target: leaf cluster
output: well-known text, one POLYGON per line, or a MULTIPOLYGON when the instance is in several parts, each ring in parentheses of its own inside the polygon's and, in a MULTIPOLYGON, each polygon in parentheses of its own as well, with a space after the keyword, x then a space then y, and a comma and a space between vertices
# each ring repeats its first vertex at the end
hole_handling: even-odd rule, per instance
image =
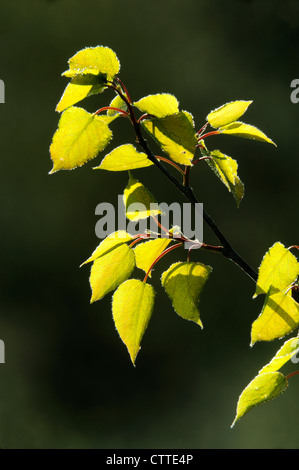
MULTIPOLYGON (((205 212, 204 217, 221 242, 222 246, 215 246, 187 238, 179 227, 163 227, 159 220, 162 210, 152 193, 135 177, 134 170, 141 169, 154 165, 194 204, 196 199, 189 183, 190 173, 195 165, 205 162, 223 185, 232 195, 238 207, 244 196, 244 185, 239 176, 237 161, 218 149, 209 150, 206 141, 212 135, 227 135, 255 140, 275 145, 273 141, 259 129, 240 120, 252 103, 249 99, 229 102, 210 112, 198 131, 191 113, 181 109, 176 97, 168 93, 149 95, 133 101, 119 76, 120 64, 115 52, 108 47, 99 46, 82 49, 68 61, 69 69, 61 75, 71 79, 64 91, 56 109, 61 115, 50 149, 53 166, 51 174, 61 170, 72 170, 85 164, 105 150, 112 139, 113 133, 111 129, 115 120, 121 118, 127 119, 134 129, 137 147, 131 143, 124 143, 105 154, 100 163, 92 169, 104 171, 128 171, 128 182, 123 191, 123 198, 127 219, 134 224, 150 217, 156 223, 157 231, 147 230, 134 236, 122 229, 108 235, 96 248, 91 255, 82 265, 91 264, 90 274, 91 302, 95 302, 112 292, 112 314, 115 326, 134 364, 154 309, 155 291, 150 282, 155 264, 172 250, 182 248, 185 242, 189 242, 195 248, 217 252, 232 260, 256 281, 255 296, 264 295, 265 299, 261 314, 252 325, 251 346, 259 341, 269 341, 283 337, 299 326, 299 305, 296 299, 298 288, 299 264, 295 256, 280 242, 275 243, 264 256, 257 276, 234 251, 218 228, 205 212), (108 90, 112 91, 114 95, 110 103, 91 113, 75 105, 92 95, 101 94, 108 90), (143 134, 154 141, 161 150, 161 155, 154 155, 143 134), (143 210, 135 209, 136 205, 142 204, 143 210)), ((161 275, 161 283, 172 304, 174 311, 181 317, 203 327, 199 305, 203 288, 212 271, 211 267, 200 262, 190 261, 191 248, 186 259, 174 263, 161 275)), ((287 378, 277 371, 298 352, 298 339, 294 338, 284 343, 272 360, 261 370, 240 395, 234 424, 252 408, 281 394, 287 387, 287 378)))

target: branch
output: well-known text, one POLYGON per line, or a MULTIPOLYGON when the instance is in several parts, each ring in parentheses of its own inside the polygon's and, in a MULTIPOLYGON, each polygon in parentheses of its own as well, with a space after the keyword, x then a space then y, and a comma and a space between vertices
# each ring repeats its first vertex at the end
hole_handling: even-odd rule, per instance
MULTIPOLYGON (((188 178, 185 178, 184 184, 181 184, 155 156, 148 145, 142 134, 140 125, 136 118, 131 104, 119 89, 115 86, 115 90, 127 105, 130 117, 136 136, 137 141, 146 154, 150 161, 152 161, 155 165, 167 178, 188 200, 196 209, 196 203, 199 203, 192 189, 189 185, 188 178)), ((256 283, 258 278, 257 274, 238 253, 234 250, 219 228, 212 219, 207 212, 203 208, 203 218, 207 224, 216 236, 223 246, 221 252, 224 256, 232 261, 240 268, 256 283)))

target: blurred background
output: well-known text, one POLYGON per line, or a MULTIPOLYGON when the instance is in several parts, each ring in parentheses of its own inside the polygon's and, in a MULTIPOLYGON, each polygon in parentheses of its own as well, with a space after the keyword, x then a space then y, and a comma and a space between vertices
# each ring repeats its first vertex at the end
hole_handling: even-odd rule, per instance
MULTIPOLYGON (((154 312, 134 368, 113 324, 111 312, 111 296, 90 305, 89 266, 79 267, 99 243, 95 233, 95 206, 104 201, 115 203, 127 183, 127 173, 103 173, 91 170, 103 156, 74 171, 47 175, 52 167, 48 149, 60 118, 55 108, 68 81, 60 74, 67 69, 67 59, 84 47, 101 45, 112 47, 122 64, 120 75, 135 100, 149 93, 170 92, 180 100, 180 108, 192 112, 199 130, 209 111, 229 101, 240 99, 254 100, 243 120, 261 128, 278 146, 228 136, 212 137, 207 142, 210 149, 218 148, 238 161, 240 177, 245 185, 245 197, 238 210, 233 198, 205 164, 197 165, 191 175, 191 183, 199 199, 235 248, 254 268, 258 267, 265 252, 277 240, 288 246, 299 242, 298 202, 298 128, 299 106, 290 102, 291 80, 298 78, 298 49, 299 3, 295 0, 265 0, 253 1, 186 0, 182 1, 102 0, 11 0, 1 1, 0 77, 5 83, 5 104, 0 104, 1 185, 1 238, 0 337, 6 344, 6 363, 0 365, 0 448, 224 448, 298 448, 298 378, 291 378, 288 391, 281 397, 252 411, 231 430, 239 394, 281 345, 281 341, 249 347, 251 325, 260 312, 263 299, 252 300, 254 285, 248 277, 230 262, 214 254, 195 252, 192 258, 214 267, 203 293, 200 306, 204 330, 177 316, 160 284, 161 273, 174 261, 185 258, 186 252, 173 252, 157 266, 151 281, 157 292, 154 312)), ((154 167, 134 173, 155 195, 159 202, 185 201, 154 167)), ((134 135, 127 121, 120 119, 111 125, 115 136, 106 153, 122 143, 134 142, 134 135)), ((113 96, 109 91, 79 103, 91 112, 109 103, 113 96)), ((213 235, 206 226, 203 239, 208 243, 216 242, 213 235)), ((294 371, 295 365, 284 366, 283 372, 294 371)))

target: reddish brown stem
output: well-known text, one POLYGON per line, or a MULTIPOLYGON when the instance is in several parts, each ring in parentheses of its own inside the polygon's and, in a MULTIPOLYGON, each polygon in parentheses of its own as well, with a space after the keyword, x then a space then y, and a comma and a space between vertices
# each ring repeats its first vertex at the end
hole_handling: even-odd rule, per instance
POLYGON ((212 157, 210 156, 204 156, 197 159, 198 160, 193 161, 193 165, 194 165, 200 162, 200 161, 209 160, 207 159, 212 159, 212 157))
POLYGON ((299 374, 299 371, 295 371, 291 373, 284 378, 287 380, 291 377, 299 374))
POLYGON ((149 238, 150 236, 150 234, 138 234, 135 238, 131 243, 129 246, 131 248, 137 243, 145 238, 149 238))
POLYGON ((164 157, 158 156, 156 156, 157 159, 165 162, 169 164, 175 168, 183 175, 184 175, 184 171, 175 163, 168 159, 164 157))
MULTIPOLYGON (((170 235, 170 232, 163 226, 161 224, 156 217, 157 216, 152 215, 152 217, 155 222, 159 228, 169 235, 170 235)), ((172 238, 172 236, 168 237, 171 238, 172 238)))
POLYGON ((203 139, 213 135, 217 135, 220 134, 220 131, 212 131, 210 132, 209 132, 201 136, 201 139, 203 139))
POLYGON ((132 101, 129 94, 127 89, 122 81, 117 77, 115 77, 115 78, 120 85, 123 90, 125 93, 128 100, 131 105, 132 101))
POLYGON ((116 107, 106 106, 101 108, 94 113, 94 115, 97 115, 104 111, 111 110, 117 111, 118 112, 126 116, 127 117, 129 117, 129 115, 126 111, 116 107))
POLYGON ((143 280, 143 282, 144 284, 147 280, 149 274, 156 263, 165 255, 171 251, 181 246, 182 246, 183 243, 181 242, 178 243, 164 250, 155 260, 150 267, 145 276, 143 280))
POLYGON ((209 123, 208 122, 206 123, 202 126, 202 128, 195 134, 200 135, 204 130, 205 132, 205 130, 209 123))

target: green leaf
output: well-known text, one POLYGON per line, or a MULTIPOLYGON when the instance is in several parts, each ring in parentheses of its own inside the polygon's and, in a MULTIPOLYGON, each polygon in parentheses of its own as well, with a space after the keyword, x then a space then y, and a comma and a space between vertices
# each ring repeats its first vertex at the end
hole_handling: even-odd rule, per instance
POLYGON ((299 305, 292 297, 291 291, 284 293, 272 287, 271 286, 265 300, 260 316, 252 323, 251 338, 251 346, 258 341, 271 341, 275 339, 280 338, 292 332, 299 324, 299 305))
POLYGON ((190 166, 196 149, 197 141, 194 127, 190 119, 190 115, 183 111, 178 113, 167 116, 163 118, 155 118, 142 121, 142 124, 148 132, 168 155, 174 161, 181 164, 190 166))
MULTIPOLYGON (((116 95, 110 103, 110 105, 108 106, 121 109, 125 111, 127 111, 127 106, 124 100, 118 95, 116 95)), ((120 114, 118 111, 114 110, 107 110, 107 115, 110 116, 119 116, 120 114)))
POLYGON ((99 46, 82 49, 71 58, 68 60, 69 69, 61 75, 72 77, 79 75, 95 75, 97 76, 102 75, 103 79, 111 81, 120 70, 120 63, 114 51, 107 47, 99 46))
POLYGON ((144 219, 150 216, 155 216, 161 213, 160 209, 153 195, 148 191, 146 187, 130 174, 128 184, 125 189, 123 197, 126 213, 126 217, 130 220, 136 221, 142 219, 144 219))
POLYGON ((175 96, 166 93, 162 94, 149 95, 143 98, 138 101, 133 103, 140 111, 145 113, 150 114, 158 118, 166 117, 166 116, 180 112, 178 108, 179 104, 175 96))
POLYGON ((286 290, 296 279, 299 274, 299 264, 295 256, 281 243, 277 242, 270 248, 264 256, 259 268, 257 284, 255 293, 253 297, 255 297, 260 294, 266 294, 268 291, 271 285, 279 290, 286 290))
POLYGON ((135 364, 136 357, 140 349, 140 344, 152 314, 155 294, 153 287, 148 284, 135 279, 130 279, 119 286, 113 296, 112 307, 114 323, 120 337, 126 346, 130 355, 133 364, 135 364))
MULTIPOLYGON (((171 238, 158 238, 156 239, 147 241, 138 245, 134 250, 135 254, 137 268, 144 270, 146 274, 153 263, 164 250, 165 250, 172 240, 171 238)), ((151 278, 151 271, 149 275, 151 278)))
POLYGON ((299 349, 299 337, 288 339, 278 351, 269 363, 260 370, 259 373, 260 374, 268 372, 274 372, 278 370, 296 354, 298 353, 299 349))
POLYGON ((138 152, 134 146, 130 144, 126 144, 118 147, 113 150, 108 154, 104 158, 99 166, 93 168, 98 169, 112 171, 122 171, 141 168, 148 167, 154 164, 148 159, 146 153, 138 152))
POLYGON ((69 170, 81 166, 90 160, 96 157, 98 153, 104 149, 108 144, 112 136, 112 132, 102 117, 91 114, 81 108, 75 107, 70 107, 62 113, 59 123, 58 128, 55 133, 50 148, 50 152, 53 163, 53 168, 50 173, 51 174, 59 170, 69 170))
POLYGON ((120 230, 115 232, 114 232, 107 236, 98 246, 94 251, 91 256, 86 261, 82 263, 80 267, 95 260, 110 251, 114 248, 120 245, 132 240, 133 239, 132 235, 128 234, 125 230, 120 230))
POLYGON ((231 427, 233 427, 238 420, 256 406, 275 398, 282 394, 288 388, 288 383, 283 374, 279 372, 268 372, 256 376, 244 390, 240 396, 238 402, 236 416, 231 427))
POLYGON ((257 140, 260 141, 270 143, 276 146, 277 145, 260 130, 254 126, 240 122, 236 121, 229 124, 225 126, 219 128, 220 133, 225 134, 230 134, 239 137, 257 140))
POLYGON ((210 153, 211 159, 207 159, 206 162, 215 173, 222 182, 233 195, 235 199, 238 207, 244 195, 244 186, 237 174, 238 166, 237 161, 222 153, 218 150, 215 150, 210 153))
POLYGON ((176 262, 168 270, 163 273, 161 278, 162 284, 171 300, 175 311, 178 315, 187 320, 190 320, 203 327, 200 317, 200 313, 198 307, 200 294, 213 268, 200 263, 190 262, 176 262))
POLYGON ((224 126, 231 123, 235 121, 245 113, 248 107, 253 101, 249 101, 240 100, 238 101, 230 102, 210 112, 206 118, 209 123, 212 127, 217 128, 224 126))
POLYGON ((90 279, 90 284, 92 291, 91 303, 104 297, 109 292, 114 290, 130 276, 135 266, 135 259, 134 252, 130 247, 125 244, 120 244, 122 245, 116 246, 95 260, 91 268, 90 279))
POLYGON ((87 97, 96 94, 101 93, 105 87, 103 82, 97 76, 91 75, 86 75, 82 76, 75 76, 67 86, 58 104, 57 103, 56 111, 61 112, 71 106, 72 106, 87 97))

